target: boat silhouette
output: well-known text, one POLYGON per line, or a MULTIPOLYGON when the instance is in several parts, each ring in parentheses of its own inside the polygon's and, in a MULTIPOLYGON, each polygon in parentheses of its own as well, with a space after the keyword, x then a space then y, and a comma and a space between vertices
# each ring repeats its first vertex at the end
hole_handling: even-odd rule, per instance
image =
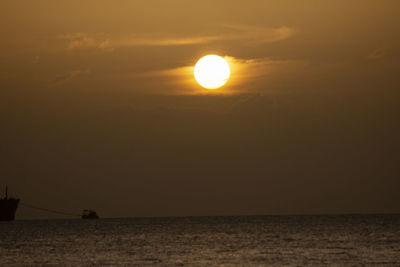
POLYGON ((0 221, 11 221, 15 219, 16 210, 17 210, 20 200, 15 198, 8 198, 8 187, 6 184, 5 192, 5 196, 4 198, 0 198, 0 221))
POLYGON ((94 210, 90 210, 86 209, 84 210, 83 210, 81 218, 84 219, 99 219, 99 217, 95 211, 94 210))

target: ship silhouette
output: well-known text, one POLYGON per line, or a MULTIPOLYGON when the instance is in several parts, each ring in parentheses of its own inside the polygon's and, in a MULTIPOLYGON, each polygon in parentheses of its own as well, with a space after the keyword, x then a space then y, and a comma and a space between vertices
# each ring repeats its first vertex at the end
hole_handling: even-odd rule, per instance
POLYGON ((95 211, 94 210, 90 210, 84 209, 86 210, 83 210, 81 218, 84 219, 99 219, 99 217, 95 211))
POLYGON ((6 184, 5 192, 5 196, 4 198, 0 198, 0 221, 11 221, 15 219, 15 214, 20 200, 15 198, 8 198, 8 187, 6 184))

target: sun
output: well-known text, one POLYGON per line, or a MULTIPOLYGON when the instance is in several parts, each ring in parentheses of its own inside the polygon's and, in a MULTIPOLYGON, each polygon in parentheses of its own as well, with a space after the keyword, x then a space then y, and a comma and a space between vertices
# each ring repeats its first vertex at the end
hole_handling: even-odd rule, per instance
POLYGON ((230 76, 230 69, 228 64, 225 59, 219 56, 215 55, 207 55, 198 60, 194 68, 194 76, 196 81, 203 87, 209 89, 216 89, 226 84, 230 76))

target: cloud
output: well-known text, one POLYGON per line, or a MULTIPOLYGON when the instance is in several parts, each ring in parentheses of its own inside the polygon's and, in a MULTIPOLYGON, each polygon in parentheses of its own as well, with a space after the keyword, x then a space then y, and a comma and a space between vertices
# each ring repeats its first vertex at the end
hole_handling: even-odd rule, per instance
POLYGON ((148 37, 143 37, 137 36, 139 37, 132 37, 131 39, 121 40, 117 40, 112 43, 117 47, 130 46, 173 46, 190 45, 206 43, 216 41, 220 38, 215 36, 192 37, 170 38, 166 38, 154 37, 156 38, 148 37))
POLYGON ((287 39, 291 37, 295 34, 295 30, 289 27, 280 27, 272 28, 258 27, 243 25, 224 25, 222 26, 225 30, 225 33, 214 35, 192 36, 179 37, 173 36, 164 36, 160 34, 154 34, 138 35, 138 34, 123 36, 115 36, 111 38, 105 38, 90 36, 85 33, 80 33, 66 34, 61 36, 62 39, 67 40, 67 49, 70 50, 77 49, 94 48, 111 51, 116 48, 122 47, 145 46, 176 46, 193 45, 226 41, 242 41, 254 44, 258 44, 275 42, 287 39))
POLYGON ((260 43, 264 43, 280 41, 289 38, 294 34, 294 30, 288 27, 268 28, 255 27, 239 25, 224 25, 225 28, 232 31, 218 35, 212 35, 196 37, 190 37, 172 38, 136 36, 130 39, 117 41, 114 43, 124 46, 169 46, 190 45, 208 43, 220 41, 232 41, 236 40, 249 41, 260 43))
MULTIPOLYGON (((276 87, 280 84, 284 83, 302 71, 306 70, 309 62, 300 60, 275 60, 268 58, 244 59, 226 56, 224 58, 229 64, 231 71, 231 77, 226 85, 217 90, 200 90, 193 77, 193 72, 194 66, 186 66, 158 71, 146 72, 134 74, 135 78, 146 80, 150 83, 154 81, 163 81, 164 85, 163 90, 169 94, 198 94, 202 92, 206 94, 222 94, 251 93, 258 93, 264 90, 269 90, 276 87)), ((149 88, 156 87, 150 85, 149 88)))
POLYGON ((112 49, 112 47, 111 47, 108 39, 104 39, 102 40, 92 37, 91 37, 86 33, 71 33, 73 34, 69 34, 61 35, 60 38, 66 40, 67 42, 67 48, 68 50, 90 48, 95 48, 107 50, 112 49))
POLYGON ((72 78, 76 78, 75 77, 90 73, 90 70, 88 69, 84 70, 76 70, 72 71, 62 74, 56 76, 51 82, 52 83, 60 83, 65 82, 72 79, 72 78))
POLYGON ((295 34, 295 30, 292 28, 286 26, 273 28, 258 27, 245 25, 235 25, 229 24, 224 26, 233 30, 233 33, 221 37, 226 40, 246 40, 251 41, 257 43, 266 43, 275 42, 287 39, 291 37, 295 34))

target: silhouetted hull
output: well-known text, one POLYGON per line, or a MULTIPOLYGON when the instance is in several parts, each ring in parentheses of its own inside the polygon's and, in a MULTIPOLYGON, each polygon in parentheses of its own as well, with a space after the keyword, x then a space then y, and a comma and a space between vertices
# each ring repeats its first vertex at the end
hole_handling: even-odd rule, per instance
POLYGON ((99 219, 98 215, 95 213, 94 214, 82 215, 82 217, 80 218, 85 219, 99 219))
POLYGON ((15 219, 15 214, 18 207, 19 201, 19 199, 16 199, 11 198, 7 199, 0 199, 0 221, 11 221, 15 219))

